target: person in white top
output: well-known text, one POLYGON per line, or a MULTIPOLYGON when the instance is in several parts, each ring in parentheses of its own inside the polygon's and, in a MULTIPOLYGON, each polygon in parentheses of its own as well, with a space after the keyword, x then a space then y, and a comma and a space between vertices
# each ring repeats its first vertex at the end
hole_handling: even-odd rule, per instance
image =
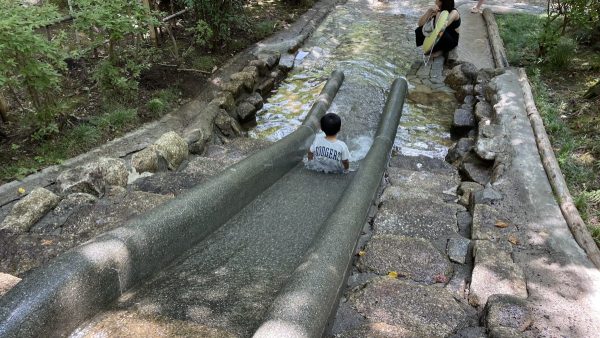
POLYGON ((344 142, 337 139, 337 135, 341 128, 341 120, 339 116, 333 113, 328 113, 323 116, 320 121, 321 130, 325 133, 316 136, 308 151, 306 167, 312 170, 321 171, 327 173, 344 173, 348 171, 349 167, 349 151, 347 146, 344 142))

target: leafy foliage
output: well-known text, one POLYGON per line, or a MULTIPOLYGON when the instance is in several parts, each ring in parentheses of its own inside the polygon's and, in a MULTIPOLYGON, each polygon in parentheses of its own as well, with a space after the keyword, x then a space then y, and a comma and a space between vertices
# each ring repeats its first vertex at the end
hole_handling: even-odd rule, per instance
POLYGON ((199 21, 206 23, 212 32, 211 38, 216 40, 212 42, 221 42, 225 43, 229 42, 232 37, 232 30, 240 28, 247 24, 243 9, 244 0, 180 0, 187 6, 193 9, 199 21))
MULTIPOLYGON (((38 33, 39 29, 61 17, 53 5, 27 7, 21 6, 18 1, 6 0, 0 0, 0 12, 3 16, 0 22, 0 70, 0 87, 9 86, 21 87, 26 90, 34 107, 39 111, 52 111, 54 101, 52 93, 58 89, 62 78, 61 72, 66 68, 63 60, 65 56, 60 46, 61 38, 60 36, 50 41, 44 36, 38 33)), ((43 118, 49 114, 41 114, 43 118)))

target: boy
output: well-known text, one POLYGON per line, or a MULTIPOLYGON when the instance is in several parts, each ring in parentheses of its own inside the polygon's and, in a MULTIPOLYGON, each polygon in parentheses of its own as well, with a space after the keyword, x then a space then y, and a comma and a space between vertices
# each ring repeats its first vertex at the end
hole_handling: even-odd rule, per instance
POLYGON ((328 173, 345 173, 349 168, 349 149, 343 141, 337 140, 336 136, 341 128, 341 120, 339 116, 333 113, 327 113, 320 119, 320 128, 326 135, 318 134, 309 149, 308 156, 307 168, 328 173))

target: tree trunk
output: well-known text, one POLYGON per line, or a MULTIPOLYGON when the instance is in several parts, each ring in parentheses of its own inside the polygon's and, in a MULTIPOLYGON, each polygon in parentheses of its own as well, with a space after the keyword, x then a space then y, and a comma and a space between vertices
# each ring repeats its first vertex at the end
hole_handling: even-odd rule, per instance
POLYGON ((0 94, 0 120, 4 123, 8 122, 8 105, 5 99, 1 93, 0 94))
POLYGON ((590 99, 595 97, 600 96, 600 80, 598 80, 595 84, 590 87, 583 96, 584 99, 590 99))

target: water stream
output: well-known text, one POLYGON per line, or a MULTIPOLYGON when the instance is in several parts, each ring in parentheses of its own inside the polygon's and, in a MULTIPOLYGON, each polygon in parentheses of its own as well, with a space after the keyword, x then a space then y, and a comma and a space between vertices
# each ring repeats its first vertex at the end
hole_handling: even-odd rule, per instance
MULTIPOLYGON (((332 70, 339 69, 345 73, 345 80, 329 111, 340 115, 342 119, 342 129, 338 137, 347 143, 351 153, 351 161, 357 161, 363 158, 369 150, 391 84, 395 78, 404 76, 414 61, 420 58, 419 50, 414 43, 414 31, 418 17, 424 8, 431 5, 431 1, 407 1, 349 0, 334 10, 307 41, 297 55, 295 67, 288 77, 269 99, 257 116, 257 126, 249 132, 251 137, 278 140, 295 130, 305 118, 310 107, 332 70)), ((407 100, 395 143, 396 152, 408 155, 423 155, 431 157, 444 157, 450 142, 449 128, 455 104, 450 100, 426 97, 420 102, 407 100)), ((412 91, 414 87, 409 83, 409 87, 412 91)))

